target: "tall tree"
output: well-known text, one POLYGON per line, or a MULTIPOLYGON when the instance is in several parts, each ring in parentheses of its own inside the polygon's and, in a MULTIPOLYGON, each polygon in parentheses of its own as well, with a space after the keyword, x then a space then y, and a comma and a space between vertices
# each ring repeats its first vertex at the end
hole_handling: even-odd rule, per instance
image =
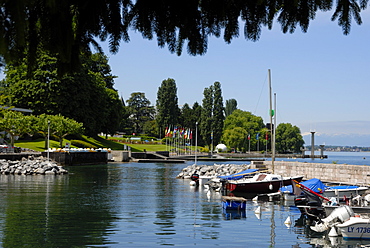
POLYGON ((158 89, 157 95, 156 106, 157 113, 156 118, 159 129, 164 131, 166 127, 177 125, 179 124, 180 111, 178 106, 177 87, 174 79, 169 78, 162 81, 161 85, 158 89))
POLYGON ((233 111, 237 109, 237 101, 234 99, 228 99, 230 100, 226 100, 225 113, 225 115, 226 117, 230 115, 233 111))
POLYGON ((180 124, 182 127, 189 128, 194 127, 194 123, 196 122, 196 117, 194 116, 194 112, 192 108, 186 103, 185 103, 181 109, 181 119, 180 124))
POLYGON ((44 52, 39 51, 39 56, 37 60, 37 67, 31 74, 31 78, 27 77, 27 72, 26 59, 20 65, 8 65, 5 71, 6 77, 3 81, 5 92, 9 97, 7 104, 25 108, 32 109, 34 114, 42 114, 42 113, 54 115, 59 114, 85 124, 86 130, 86 134, 95 135, 100 132, 105 132, 114 133, 115 129, 117 130, 119 122, 122 117, 121 112, 122 105, 117 93, 113 88, 113 77, 110 73, 110 68, 105 57, 101 55, 94 56, 89 54, 80 55, 83 57, 83 66, 80 71, 72 74, 65 75, 60 78, 57 74, 57 59, 44 52))
POLYGON ((219 82, 215 82, 213 86, 213 104, 212 125, 212 136, 214 144, 216 145, 220 142, 223 131, 224 121, 225 120, 224 111, 223 99, 222 94, 221 85, 219 82))
POLYGON ((205 88, 203 93, 204 97, 202 103, 201 121, 199 127, 200 135, 205 145, 210 145, 212 140, 211 141, 212 128, 212 124, 213 104, 213 88, 212 86, 208 88, 205 88))
POLYGON ((295 153, 300 153, 302 148, 304 144, 304 141, 299 128, 289 123, 281 123, 277 126, 276 131, 276 151, 280 153, 292 152, 295 153))
POLYGON ((201 129, 200 131, 203 139, 206 145, 218 144, 221 138, 223 129, 224 121, 225 117, 224 116, 224 111, 223 100, 222 96, 221 85, 219 82, 215 82, 214 85, 210 86, 209 88, 205 88, 204 93, 203 103, 201 117, 201 126, 200 124, 201 129))
POLYGON ((226 118, 224 122, 224 132, 222 137, 222 141, 227 145, 241 149, 241 145, 240 141, 243 140, 244 148, 249 151, 248 142, 248 137, 250 138, 251 150, 257 150, 257 143, 261 141, 261 146, 266 144, 264 142, 262 145, 264 135, 266 134, 267 130, 264 126, 263 119, 260 117, 254 115, 250 112, 237 109, 233 111, 233 113, 226 118), (229 133, 233 133, 233 138, 229 137, 229 133), (242 128, 243 132, 241 132, 239 128, 242 128))
POLYGON ((94 39, 97 38, 103 41, 108 40, 110 51, 116 53, 122 40, 129 42, 128 30, 135 30, 141 32, 144 38, 149 39, 156 37, 159 47, 168 46, 170 52, 180 54, 186 44, 188 53, 193 55, 204 54, 207 50, 208 36, 220 37, 223 33, 223 39, 228 43, 240 35, 240 29, 244 29, 244 35, 247 40, 257 41, 260 37, 264 28, 272 29, 274 23, 279 23, 283 33, 293 33, 299 25, 303 32, 307 32, 310 22, 315 19, 316 13, 322 11, 335 10, 332 16, 332 21, 338 20, 338 25, 342 27, 343 33, 348 35, 353 20, 358 24, 362 23, 360 11, 367 8, 368 0, 345 0, 337 1, 334 5, 332 0, 282 1, 275 0, 269 1, 232 1, 228 0, 220 1, 207 0, 199 1, 162 1, 154 0, 150 1, 112 0, 108 1, 98 0, 93 1, 81 0, 62 1, 58 0, 38 1, 20 0, 16 1, 0 1, 0 51, 1 61, 9 62, 18 60, 25 56, 24 51, 28 51, 28 65, 35 65, 36 49, 42 47, 56 56, 59 64, 58 70, 65 71, 76 69, 80 64, 79 51, 89 51, 91 46, 101 49, 94 39))
POLYGON ((126 101, 130 114, 130 118, 134 124, 135 132, 136 133, 140 133, 143 131, 144 125, 146 122, 154 119, 155 110, 153 106, 149 105, 151 104, 149 100, 145 97, 145 93, 139 92, 135 92, 131 94, 131 97, 126 101))

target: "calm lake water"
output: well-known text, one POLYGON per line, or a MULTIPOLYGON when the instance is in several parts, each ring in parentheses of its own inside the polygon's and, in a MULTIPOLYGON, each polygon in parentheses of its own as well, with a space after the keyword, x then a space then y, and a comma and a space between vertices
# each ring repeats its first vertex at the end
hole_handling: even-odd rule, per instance
MULTIPOLYGON (((187 164, 137 163, 110 163, 106 165, 81 166, 69 167, 70 174, 59 176, 20 176, 0 175, 0 247, 154 247, 159 246, 242 247, 360 247, 356 244, 370 244, 370 241, 353 241, 349 243, 339 238, 332 240, 312 232, 301 223, 299 211, 289 203, 256 202, 248 201, 246 213, 223 211, 220 193, 214 192, 210 194, 202 187, 195 188, 190 186, 189 181, 175 178, 181 169, 193 163, 190 160, 187 164), (283 223, 289 216, 293 222, 290 226, 283 223), (258 216, 254 213, 259 205, 263 212, 258 216)), ((337 153, 336 157, 329 155, 328 161, 316 160, 329 163, 333 161, 353 161, 370 162, 370 154, 348 153, 337 153)), ((198 161, 199 165, 206 162, 198 161)))

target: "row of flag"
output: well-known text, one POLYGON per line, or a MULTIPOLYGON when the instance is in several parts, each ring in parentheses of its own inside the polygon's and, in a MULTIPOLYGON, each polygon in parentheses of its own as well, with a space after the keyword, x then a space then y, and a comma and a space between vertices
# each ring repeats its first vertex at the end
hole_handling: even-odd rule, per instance
POLYGON ((174 138, 192 139, 193 137, 193 132, 191 129, 187 128, 177 127, 176 126, 171 129, 171 127, 166 127, 165 132, 165 137, 174 138))
MULTIPOLYGON (((257 133, 256 136, 256 140, 259 140, 259 137, 260 133, 257 133)), ((268 140, 269 136, 267 132, 265 135, 265 139, 268 140)), ((252 139, 251 138, 250 134, 248 134, 248 140, 252 139)))

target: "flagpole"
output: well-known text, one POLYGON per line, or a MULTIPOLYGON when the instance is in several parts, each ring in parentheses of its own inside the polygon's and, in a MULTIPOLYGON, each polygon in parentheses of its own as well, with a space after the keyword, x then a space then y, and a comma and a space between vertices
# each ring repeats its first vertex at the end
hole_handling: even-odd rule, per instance
POLYGON ((197 130, 198 122, 196 122, 196 129, 195 144, 195 166, 197 163, 197 130))
POLYGON ((268 69, 269 87, 270 105, 270 114, 269 112, 270 118, 270 132, 272 137, 271 140, 271 144, 272 156, 271 154, 272 160, 272 171, 274 174, 274 167, 275 153, 274 149, 275 149, 274 145, 273 134, 273 118, 272 101, 272 94, 271 77, 271 73, 270 69, 268 69))

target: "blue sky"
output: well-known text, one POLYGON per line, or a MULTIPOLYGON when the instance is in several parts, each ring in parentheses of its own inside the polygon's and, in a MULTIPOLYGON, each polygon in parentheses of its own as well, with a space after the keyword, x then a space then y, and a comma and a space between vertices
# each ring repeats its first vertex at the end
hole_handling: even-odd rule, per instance
MULTIPOLYGON (((191 106, 196 101, 201 104, 203 97, 203 90, 217 81, 221 83, 224 101, 234 98, 238 103, 238 108, 262 117, 265 122, 269 122, 268 111, 269 106, 268 83, 268 69, 271 70, 273 91, 277 96, 277 123, 290 123, 299 127, 303 135, 316 130, 318 143, 332 144, 329 136, 355 135, 359 137, 359 141, 353 140, 334 141, 339 145, 370 145, 370 114, 368 100, 370 89, 370 49, 368 43, 370 39, 370 10, 362 12, 363 24, 359 26, 353 23, 350 34, 346 37, 337 23, 330 20, 332 12, 320 13, 311 24, 307 33, 303 33, 299 27, 294 34, 282 34, 279 24, 275 24, 272 30, 264 29, 260 41, 254 42, 245 40, 242 32, 239 38, 234 39, 231 44, 227 44, 220 38, 210 38, 207 53, 203 56, 189 56, 185 48, 182 56, 171 54, 167 48, 159 48, 155 40, 144 40, 139 33, 131 33, 131 43, 122 43, 118 54, 109 54, 106 45, 103 46, 110 59, 109 60, 113 74, 119 76, 115 81, 115 87, 126 101, 132 92, 144 92, 154 106, 158 88, 163 80, 169 78, 175 79, 178 90, 179 105, 187 103, 191 106)), ((306 144, 311 142, 306 136, 306 144)))

